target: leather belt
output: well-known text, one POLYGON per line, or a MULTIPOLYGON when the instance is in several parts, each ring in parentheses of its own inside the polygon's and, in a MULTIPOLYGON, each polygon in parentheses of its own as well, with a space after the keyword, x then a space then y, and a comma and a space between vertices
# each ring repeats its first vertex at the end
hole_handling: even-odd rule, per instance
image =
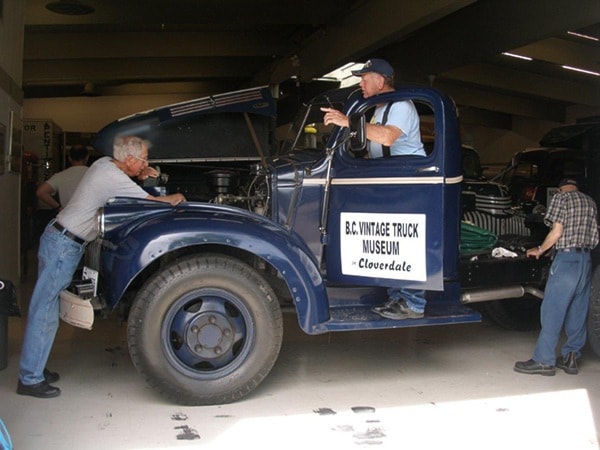
POLYGON ((586 247, 572 247, 570 248, 563 248, 557 250, 560 252, 590 252, 590 249, 586 247))
POLYGON ((74 234, 57 222, 55 221, 52 226, 64 235, 75 242, 81 245, 86 245, 87 243, 88 242, 84 240, 74 234))

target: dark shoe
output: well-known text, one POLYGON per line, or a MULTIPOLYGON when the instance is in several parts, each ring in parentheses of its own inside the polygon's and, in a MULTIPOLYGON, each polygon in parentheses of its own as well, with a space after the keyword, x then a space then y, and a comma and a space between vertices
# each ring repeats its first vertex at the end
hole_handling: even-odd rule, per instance
POLYGON ((396 300, 388 299, 385 303, 373 306, 371 309, 374 312, 378 314, 382 311, 391 307, 394 303, 398 303, 397 302, 396 300))
POLYGON ((531 359, 527 361, 522 361, 516 362, 514 367, 514 371, 521 373, 528 374, 537 374, 545 376, 555 376, 555 366, 551 365, 546 365, 539 363, 532 359, 531 359))
POLYGON ((382 317, 394 320, 414 319, 423 318, 425 313, 420 313, 413 310, 403 301, 395 302, 389 306, 389 307, 376 312, 382 317))
POLYGON ((572 375, 578 374, 578 367, 577 360, 575 352, 569 352, 566 357, 560 356, 562 357, 557 358, 556 365, 557 368, 564 370, 565 373, 572 375))
POLYGON ((27 395, 32 396, 38 398, 50 398, 59 396, 61 392, 59 388, 52 386, 45 380, 39 383, 31 385, 23 385, 20 380, 18 383, 17 392, 20 395, 27 395))
POLYGON ((53 372, 45 368, 43 374, 46 382, 50 384, 57 382, 60 378, 60 376, 57 372, 53 372))

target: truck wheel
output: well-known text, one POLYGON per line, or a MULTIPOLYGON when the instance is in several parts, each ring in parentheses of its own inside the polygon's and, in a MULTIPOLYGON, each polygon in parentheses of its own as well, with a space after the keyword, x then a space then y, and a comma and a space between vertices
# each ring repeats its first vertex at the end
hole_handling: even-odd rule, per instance
POLYGON ((588 317, 588 341, 589 345, 596 355, 600 357, 600 266, 594 269, 592 277, 592 284, 588 317))
POLYGON ((240 399, 255 389, 271 370, 279 354, 283 333, 282 316, 278 301, 272 289, 254 269, 236 259, 218 255, 184 257, 165 267, 148 281, 136 296, 128 321, 128 346, 134 365, 149 384, 179 404, 190 405, 205 405, 229 403, 240 399))
POLYGON ((515 331, 532 331, 540 329, 540 311, 541 299, 533 298, 524 298, 510 299, 486 302, 481 305, 483 314, 502 328, 515 331))

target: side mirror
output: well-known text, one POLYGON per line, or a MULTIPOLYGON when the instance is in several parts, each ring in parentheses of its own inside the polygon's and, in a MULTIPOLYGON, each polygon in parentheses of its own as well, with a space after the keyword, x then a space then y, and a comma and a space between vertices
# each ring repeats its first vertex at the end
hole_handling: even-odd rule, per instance
POLYGON ((366 122, 364 114, 354 114, 356 115, 351 115, 349 119, 350 125, 351 140, 350 141, 350 150, 354 152, 358 152, 364 150, 366 147, 367 140, 366 137, 366 122))

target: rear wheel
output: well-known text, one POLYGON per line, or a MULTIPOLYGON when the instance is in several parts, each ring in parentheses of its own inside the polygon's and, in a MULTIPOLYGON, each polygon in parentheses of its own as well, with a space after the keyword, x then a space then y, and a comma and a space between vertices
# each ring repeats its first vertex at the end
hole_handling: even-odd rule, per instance
POLYGON ((515 331, 531 331, 540 329, 540 312, 541 300, 534 297, 510 299, 486 302, 481 305, 481 309, 485 316, 503 328, 515 331))
POLYGON ((274 292, 264 279, 251 267, 233 258, 216 255, 186 257, 168 265, 148 281, 136 296, 128 321, 128 339, 130 353, 135 367, 148 383, 179 404, 194 405, 221 404, 239 400, 257 387, 271 370, 280 351, 283 331, 281 311, 274 292))

